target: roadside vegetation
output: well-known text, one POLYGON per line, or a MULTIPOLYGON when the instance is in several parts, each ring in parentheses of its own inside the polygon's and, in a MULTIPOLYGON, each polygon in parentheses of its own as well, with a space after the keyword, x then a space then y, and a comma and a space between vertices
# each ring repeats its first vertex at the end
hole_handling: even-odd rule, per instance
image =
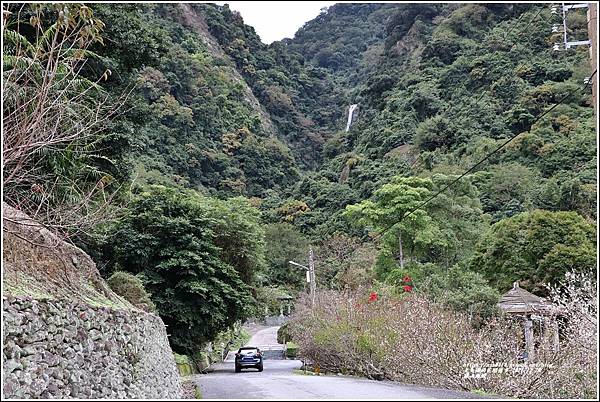
MULTIPOLYGON (((279 313, 279 299, 297 299, 295 319, 283 341, 298 344, 298 353, 331 370, 379 378, 518 396, 594 397, 589 360, 598 350, 587 341, 597 334, 579 319, 594 319, 596 251, 597 139, 589 86, 582 83, 590 75, 587 47, 553 52, 552 15, 546 4, 338 4, 328 8, 290 39, 268 45, 225 4, 13 4, 3 7, 3 200, 89 253, 114 290, 144 310, 156 312, 165 321, 173 351, 202 362, 206 348, 244 320, 279 313), (517 327, 497 314, 496 302, 517 281, 530 292, 552 299, 570 312, 570 323, 560 353, 549 350, 539 357, 556 368, 539 375, 464 380, 464 363, 516 362, 520 346, 517 327), (289 264, 290 260, 306 265, 309 248, 314 251, 319 301, 315 312, 307 309, 305 271, 289 264), (349 104, 358 104, 358 118, 347 132, 343 130, 349 104)), ((586 33, 586 16, 574 10, 569 21, 573 36, 586 33)))
POLYGON ((549 289, 556 306, 561 306, 568 320, 558 349, 553 345, 550 336, 542 337, 536 347, 536 357, 525 364, 522 358, 524 351, 523 331, 518 321, 498 314, 475 326, 470 315, 448 309, 445 305, 431 301, 422 293, 395 294, 391 288, 381 288, 379 293, 368 293, 366 288, 346 292, 330 291, 319 292, 314 310, 306 298, 300 301, 289 328, 292 340, 299 345, 298 356, 319 371, 362 376, 372 379, 393 381, 467 391, 477 390, 496 395, 524 398, 590 398, 595 394, 597 353, 595 342, 597 310, 594 286, 589 277, 570 274, 561 283, 561 290, 549 289))

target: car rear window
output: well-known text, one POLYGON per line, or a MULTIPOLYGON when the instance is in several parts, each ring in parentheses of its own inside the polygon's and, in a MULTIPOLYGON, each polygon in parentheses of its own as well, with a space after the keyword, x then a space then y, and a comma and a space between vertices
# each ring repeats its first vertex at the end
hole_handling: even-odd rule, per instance
POLYGON ((239 353, 244 354, 253 354, 257 353, 258 349, 256 348, 241 348, 240 350, 239 348, 239 353))

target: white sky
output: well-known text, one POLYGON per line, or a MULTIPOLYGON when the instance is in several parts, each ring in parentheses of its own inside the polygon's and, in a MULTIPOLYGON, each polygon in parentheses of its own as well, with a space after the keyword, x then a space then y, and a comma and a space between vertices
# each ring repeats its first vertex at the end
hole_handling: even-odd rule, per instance
POLYGON ((263 42, 268 44, 272 42, 286 38, 292 38, 297 30, 305 23, 319 15, 321 8, 333 5, 336 2, 312 1, 227 1, 225 2, 215 2, 220 5, 228 4, 231 9, 240 12, 244 20, 245 24, 253 26, 263 42))

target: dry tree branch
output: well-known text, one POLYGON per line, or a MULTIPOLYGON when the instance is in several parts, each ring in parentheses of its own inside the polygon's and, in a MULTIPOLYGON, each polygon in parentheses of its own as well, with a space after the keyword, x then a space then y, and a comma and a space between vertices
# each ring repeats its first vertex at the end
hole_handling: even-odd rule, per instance
POLYGON ((3 152, 4 199, 13 206, 24 211, 53 231, 68 239, 85 233, 96 225, 108 219, 110 206, 123 186, 114 185, 110 176, 87 164, 90 156, 98 151, 97 142, 103 138, 110 121, 127 111, 123 108, 134 87, 127 88, 117 99, 101 90, 99 84, 104 77, 89 81, 80 75, 86 63, 85 57, 91 44, 99 38, 99 31, 94 20, 81 18, 77 12, 64 13, 65 7, 76 8, 80 5, 51 5, 58 13, 55 24, 43 31, 39 17, 35 26, 35 43, 28 42, 20 33, 23 5, 16 14, 4 13, 5 23, 3 35, 9 33, 14 43, 3 50, 4 56, 12 57, 10 69, 3 74, 4 127, 3 152), (50 158, 57 158, 69 161, 66 166, 54 168, 48 165, 50 158))

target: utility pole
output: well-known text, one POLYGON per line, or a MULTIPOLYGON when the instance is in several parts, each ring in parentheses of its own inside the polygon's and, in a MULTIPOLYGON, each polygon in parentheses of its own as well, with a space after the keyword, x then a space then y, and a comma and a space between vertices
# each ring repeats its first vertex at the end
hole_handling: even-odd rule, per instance
MULTIPOLYGON (((589 3, 587 15, 588 29, 588 35, 590 42, 590 48, 591 68, 592 74, 597 68, 597 46, 598 20, 597 3, 589 3)), ((597 80, 598 74, 592 77, 592 101, 594 109, 594 122, 597 127, 597 87, 598 89, 597 80)))
MULTIPOLYGON (((589 50, 590 54, 592 75, 597 68, 597 28, 598 24, 597 13, 597 2, 591 2, 589 3, 567 4, 564 3, 551 5, 551 13, 555 15, 559 15, 559 6, 562 17, 562 44, 556 42, 553 47, 554 51, 565 50, 578 46, 585 45, 591 46, 589 50), (569 31, 567 20, 567 12, 578 9, 583 9, 587 7, 587 24, 588 36, 587 40, 570 40, 568 33, 569 31)), ((586 77, 583 83, 588 84, 590 79, 592 80, 592 100, 594 111, 594 122, 596 126, 597 112, 597 75, 590 77, 586 77)), ((552 32, 556 33, 560 32, 559 26, 555 24, 552 28, 552 32)))
POLYGON ((314 309, 315 304, 316 288, 315 270, 314 263, 314 256, 312 246, 309 250, 309 266, 307 267, 301 264, 297 263, 293 261, 287 261, 291 264, 302 268, 306 270, 306 280, 309 284, 309 288, 311 300, 311 307, 314 309))
MULTIPOLYGON (((584 45, 590 45, 591 43, 590 37, 586 40, 569 40, 569 36, 568 34, 569 30, 567 22, 567 12, 573 10, 587 8, 588 10, 588 16, 590 15, 589 11, 592 4, 595 6, 595 3, 590 3, 569 4, 561 3, 560 7, 562 16, 562 33, 563 39, 562 47, 559 43, 555 43, 554 50, 567 50, 573 47, 584 45)), ((556 15, 558 12, 558 5, 551 5, 551 13, 556 15)), ((552 29, 553 34, 559 32, 558 26, 554 25, 552 29)), ((589 26, 589 16, 588 18, 588 28, 589 26)))
POLYGON ((315 303, 316 283, 315 279, 314 260, 314 256, 312 246, 309 251, 309 267, 310 287, 311 299, 312 307, 314 310, 315 303))

